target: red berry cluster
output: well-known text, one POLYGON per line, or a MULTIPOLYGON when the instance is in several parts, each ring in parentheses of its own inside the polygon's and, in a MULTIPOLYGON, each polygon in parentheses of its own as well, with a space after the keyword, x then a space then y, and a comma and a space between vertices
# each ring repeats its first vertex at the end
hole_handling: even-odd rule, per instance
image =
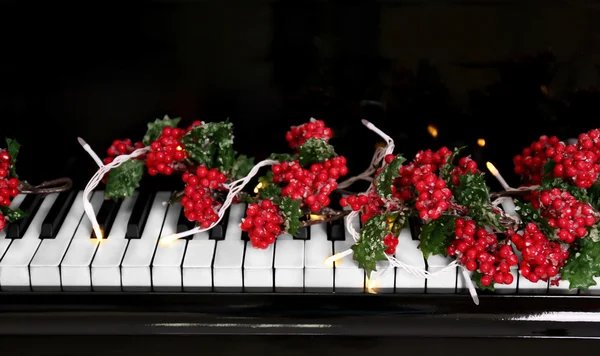
POLYGON ((473 174, 479 172, 477 165, 475 161, 468 157, 463 157, 459 159, 458 164, 451 173, 452 184, 456 186, 460 185, 460 176, 469 173, 473 174))
MULTIPOLYGON (((565 263, 569 255, 568 251, 564 248, 562 248, 560 243, 549 241, 547 237, 540 231, 538 226, 534 223, 528 223, 522 235, 518 234, 512 234, 511 240, 522 254, 522 260, 520 264, 520 272, 523 277, 535 283, 541 280, 546 281, 550 278, 557 276, 560 269, 565 263)), ((553 283, 558 283, 559 278, 556 278, 553 283)))
POLYGON ((561 178, 570 181, 580 188, 590 188, 600 174, 600 148, 599 138, 600 132, 597 130, 592 130, 588 132, 580 135, 577 144, 567 146, 556 137, 541 136, 539 140, 533 143, 522 151, 522 154, 514 157, 513 161, 515 165, 515 172, 531 184, 540 184, 542 179, 542 174, 549 174, 556 178, 561 178), (543 166, 550 158, 555 164, 552 172, 543 172, 543 166))
MULTIPOLYGON (((20 193, 20 181, 16 178, 8 178, 10 169, 11 161, 11 157, 7 150, 0 150, 0 207, 5 206, 9 206, 13 198, 20 193)), ((0 214, 0 231, 2 231, 6 225, 5 216, 2 214, 0 214)))
POLYGON ((354 211, 361 211, 361 219, 362 223, 366 223, 371 217, 383 213, 384 202, 376 192, 375 190, 369 190, 366 194, 352 195, 340 199, 340 204, 343 208, 349 206, 354 211))
POLYGON ((246 212, 247 217, 242 220, 241 226, 241 230, 247 232, 253 247, 262 249, 266 249, 270 244, 274 243, 276 239, 284 230, 284 219, 279 210, 278 206, 270 200, 262 200, 259 205, 255 203, 249 205, 246 212))
POLYGON ((202 228, 208 228, 218 220, 218 211, 223 203, 215 199, 213 191, 223 184, 226 180, 226 176, 215 168, 209 170, 205 166, 201 166, 196 169, 196 175, 188 173, 183 174, 182 179, 186 184, 184 190, 184 195, 181 200, 185 215, 188 220, 199 222, 202 228))
POLYGON ((537 198, 531 201, 533 207, 540 210, 540 214, 547 219, 550 226, 556 228, 556 234, 560 239, 566 243, 573 243, 576 238, 582 238, 586 236, 588 232, 587 228, 592 226, 596 223, 598 219, 593 208, 588 204, 580 202, 567 191, 562 191, 557 188, 540 192, 534 192, 533 196, 537 198))
POLYGON ((383 242, 387 247, 385 251, 388 254, 394 254, 399 241, 397 236, 396 238, 393 233, 389 233, 384 237, 383 242))
POLYGON ((513 162, 515 166, 514 170, 516 174, 521 176, 527 183, 536 184, 540 184, 542 179, 542 169, 547 160, 554 157, 556 153, 564 152, 565 145, 555 136, 549 138, 545 135, 540 137, 537 141, 533 142, 530 146, 523 149, 521 154, 514 157, 513 162))
POLYGON ((417 192, 415 207, 419 212, 420 218, 426 220, 430 219, 434 220, 440 217, 442 212, 448 209, 449 201, 452 196, 451 190, 447 188, 445 181, 436 174, 437 170, 445 164, 451 152, 448 148, 442 147, 436 152, 429 150, 419 152, 411 163, 405 166, 401 166, 399 170, 400 176, 397 180, 401 189, 396 188, 392 190, 402 199, 407 200, 412 196, 411 187, 417 192))
POLYGON ((295 200, 302 200, 303 206, 307 206, 313 212, 317 212, 323 207, 330 205, 330 195, 337 187, 337 179, 347 174, 346 159, 342 156, 338 156, 321 163, 316 163, 311 165, 309 169, 304 169, 297 161, 285 162, 273 166, 272 171, 274 175, 273 179, 274 183, 289 183, 282 190, 282 196, 288 196, 295 200))
POLYGON ((158 174, 169 175, 176 171, 185 169, 185 165, 179 163, 188 156, 184 146, 180 141, 185 134, 187 130, 179 128, 165 127, 163 130, 161 135, 150 145, 151 149, 147 156, 146 164, 148 168, 148 173, 153 176, 158 174))
POLYGON ((123 140, 115 140, 112 144, 107 150, 107 157, 103 160, 104 164, 108 164, 112 162, 114 158, 120 155, 124 155, 132 153, 132 152, 137 149, 145 147, 142 142, 137 142, 133 144, 131 139, 127 139, 123 140))
POLYGON ((330 128, 326 127, 323 121, 319 120, 311 120, 311 122, 298 126, 291 127, 291 130, 286 133, 286 140, 292 149, 297 149, 309 139, 311 138, 324 139, 327 143, 332 136, 332 132, 330 128))
POLYGON ((510 271, 510 267, 518 265, 518 258, 514 253, 510 245, 503 243, 499 243, 496 235, 487 231, 483 228, 477 229, 476 224, 473 220, 465 220, 460 218, 455 221, 455 228, 456 238, 447 249, 449 255, 458 257, 463 265, 470 271, 477 270, 482 273, 480 281, 483 286, 490 286, 492 282, 500 284, 511 284, 514 278, 510 271))

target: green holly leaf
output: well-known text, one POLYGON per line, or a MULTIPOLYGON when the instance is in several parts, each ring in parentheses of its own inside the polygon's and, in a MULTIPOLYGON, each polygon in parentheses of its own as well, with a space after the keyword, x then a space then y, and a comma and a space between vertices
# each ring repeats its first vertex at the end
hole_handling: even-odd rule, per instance
POLYGON ((0 212, 4 215, 5 219, 10 223, 13 223, 29 215, 29 213, 20 209, 12 210, 9 207, 5 206, 0 208, 0 212))
POLYGON ((600 184, 596 183, 595 182, 588 190, 588 203, 596 210, 600 210, 600 184))
POLYGON ((162 119, 157 119, 153 122, 147 124, 147 131, 144 137, 143 136, 143 141, 144 145, 148 146, 154 141, 161 135, 164 128, 169 127, 177 127, 177 126, 181 118, 176 118, 170 119, 167 115, 162 119))
POLYGON ((281 196, 281 192, 282 188, 273 182, 274 173, 270 170, 266 175, 258 179, 261 186, 258 193, 260 199, 272 199, 281 196))
POLYGON ((286 153, 280 153, 282 154, 276 153, 274 153, 270 155, 268 159, 280 161, 278 162, 288 162, 293 161, 297 159, 297 155, 293 155, 286 153))
POLYGON ((484 174, 480 172, 476 173, 468 173, 459 176, 460 182, 459 186, 453 187, 456 200, 459 204, 467 207, 469 211, 470 216, 479 223, 485 226, 492 226, 501 231, 505 231, 499 220, 499 215, 494 213, 490 200, 489 188, 486 184, 484 174))
POLYGON ((440 176, 446 183, 449 188, 451 185, 451 173, 455 167, 454 163, 453 162, 455 158, 459 155, 461 151, 467 147, 468 146, 464 146, 459 148, 455 148, 455 149, 452 154, 448 157, 444 165, 441 167, 440 172, 440 176))
POLYGON ((530 203, 523 203, 515 199, 516 210, 521 220, 524 224, 531 222, 537 224, 541 230, 543 234, 549 238, 554 237, 555 232, 555 228, 549 225, 547 220, 541 216, 539 211, 534 209, 530 203))
POLYGON ((105 189, 105 199, 118 199, 132 196, 134 192, 139 186, 139 184, 143 176, 145 163, 141 160, 129 160, 117 167, 110 170, 105 189))
POLYGON ((299 158, 299 162, 301 166, 306 166, 311 164, 324 162, 325 160, 333 158, 336 156, 333 146, 321 139, 311 138, 304 143, 300 148, 299 158))
POLYGON ((389 224, 388 219, 384 214, 371 217, 360 231, 360 240, 356 244, 352 246, 353 254, 353 259, 357 261, 360 268, 363 268, 370 279, 371 272, 376 270, 376 263, 382 260, 386 260, 385 251, 386 247, 383 243, 383 238, 390 232, 388 229, 389 224))
POLYGON ((231 178, 235 180, 247 176, 250 171, 254 166, 254 157, 248 157, 245 155, 239 155, 233 164, 231 171, 231 178))
POLYGON ((600 236, 597 225, 590 230, 589 235, 579 240, 579 247, 574 251, 570 251, 570 255, 566 263, 561 270, 561 279, 569 281, 571 289, 579 288, 577 289, 587 290, 589 287, 597 284, 593 278, 600 275, 600 236))
POLYGON ((393 161, 382 169, 380 173, 375 179, 375 186, 377 194, 381 197, 385 199, 389 199, 392 195, 392 186, 395 178, 399 177, 399 169, 402 164, 407 160, 400 155, 397 155, 393 161))
POLYGON ((481 282, 481 278, 484 274, 478 271, 474 271, 471 276, 472 281, 473 281, 478 288, 483 291, 487 290, 490 291, 494 291, 494 287, 495 283, 492 279, 492 283, 488 286, 484 286, 481 282))
POLYGON ((300 220, 303 214, 300 208, 301 200, 294 200, 289 197, 283 197, 279 203, 279 209, 284 217, 286 230, 289 234, 293 235, 296 234, 301 223, 300 220))
POLYGON ((195 127, 182 137, 182 142, 191 159, 200 165, 204 165, 208 168, 216 168, 223 172, 227 173, 233 168, 235 160, 235 152, 233 149, 233 127, 231 122, 214 122, 195 127))
POLYGON ((6 138, 7 148, 7 150, 11 158, 10 165, 10 176, 18 179, 18 176, 16 172, 16 166, 17 156, 19 152, 21 145, 14 139, 6 138))
POLYGON ((448 215, 442 215, 437 220, 433 220, 424 225, 419 236, 420 243, 418 247, 422 252, 426 260, 431 254, 436 255, 440 254, 446 256, 447 254, 447 249, 451 242, 455 237, 455 226, 456 216, 448 215))

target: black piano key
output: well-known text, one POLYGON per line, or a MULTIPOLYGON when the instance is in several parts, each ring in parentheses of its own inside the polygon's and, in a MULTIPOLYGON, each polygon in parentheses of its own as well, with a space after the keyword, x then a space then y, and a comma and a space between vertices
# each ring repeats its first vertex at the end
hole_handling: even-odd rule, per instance
MULTIPOLYGON (((177 233, 183 232, 192 229, 196 226, 196 222, 192 221, 190 221, 186 218, 184 213, 184 209, 182 207, 179 217, 177 225, 177 233)), ((193 235, 190 235, 189 238, 193 238, 193 235)))
POLYGON ((19 239, 23 237, 26 231, 38 210, 40 206, 43 199, 41 195, 28 194, 23 201, 19 207, 22 210, 29 214, 20 220, 13 223, 9 224, 7 229, 6 238, 13 239, 19 239))
MULTIPOLYGON (((102 238, 106 239, 109 235, 113 224, 116 217, 122 201, 104 200, 97 215, 97 221, 103 234, 102 238)), ((97 238, 95 232, 92 231, 91 238, 97 238)))
POLYGON ((153 203, 154 197, 154 193, 147 191, 144 190, 140 191, 135 203, 134 207, 127 226, 126 238, 131 239, 136 239, 141 238, 142 234, 150 212, 153 203))
POLYGON ((210 230, 209 231, 209 238, 213 240, 224 240, 226 234, 226 230, 229 218, 229 209, 227 209, 221 221, 210 230))
POLYGON ((293 239, 298 240, 310 240, 310 226, 305 226, 307 227, 300 227, 296 233, 293 237, 293 239))
POLYGON ((408 220, 410 233, 411 233, 412 240, 417 241, 419 240, 419 236, 421 231, 421 227, 423 226, 423 222, 420 218, 416 217, 409 217, 408 220))
POLYGON ((251 240, 250 239, 247 231, 242 231, 242 240, 247 242, 251 240))
POLYGON ((344 227, 345 229, 344 223, 344 219, 336 219, 338 220, 331 221, 327 223, 327 239, 331 241, 341 241, 345 240, 345 234, 344 227))
POLYGON ((40 238, 44 239, 49 238, 55 238, 63 223, 69 210, 74 202, 75 198, 77 195, 77 191, 73 190, 65 192, 61 192, 43 222, 41 229, 40 238))

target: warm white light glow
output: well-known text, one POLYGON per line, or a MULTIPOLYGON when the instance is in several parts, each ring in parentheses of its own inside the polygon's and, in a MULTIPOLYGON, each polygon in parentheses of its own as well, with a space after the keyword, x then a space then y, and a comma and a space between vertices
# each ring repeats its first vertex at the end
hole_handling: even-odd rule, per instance
POLYGON ((510 188, 508 184, 504 179, 496 168, 491 162, 486 162, 486 166, 490 172, 494 175, 504 189, 505 190, 510 190, 510 188))
POLYGON ((487 162, 486 165, 486 166, 491 173, 495 176, 499 175, 499 171, 496 168, 491 162, 487 162))
POLYGON ((434 138, 437 138, 438 134, 438 130, 436 126, 432 125, 428 125, 427 130, 430 135, 434 138))
POLYGON ((180 146, 177 146, 176 149, 177 151, 181 151, 184 149, 180 146))
POLYGON ((310 220, 325 220, 326 218, 326 216, 322 215, 314 214, 310 214, 310 220))
POLYGON ((325 265, 329 266, 333 266, 333 263, 339 260, 352 253, 353 251, 350 249, 347 250, 329 257, 325 261, 325 265))
POLYGON ((171 245, 177 238, 174 236, 176 235, 169 235, 162 237, 160 240, 160 244, 164 246, 166 246, 171 245))
POLYGON ((486 143, 485 139, 481 138, 480 137, 477 141, 477 143, 480 147, 484 147, 486 144, 486 143))
POLYGON ((254 189, 254 193, 258 193, 260 189, 261 189, 263 185, 261 181, 254 189))

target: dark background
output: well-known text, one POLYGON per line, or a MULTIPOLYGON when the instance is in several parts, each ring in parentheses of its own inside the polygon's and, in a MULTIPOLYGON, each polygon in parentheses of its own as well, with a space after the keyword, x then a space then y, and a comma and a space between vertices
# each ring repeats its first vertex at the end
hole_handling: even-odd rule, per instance
MULTIPOLYGON (((312 116, 325 120, 334 130, 336 151, 348 158, 352 175, 367 167, 378 138, 359 124, 361 116, 369 119, 395 138, 399 152, 412 156, 417 150, 467 144, 475 148, 477 138, 486 138, 487 144, 477 158, 482 162, 492 160, 511 184, 519 183, 512 171, 512 157, 541 134, 558 134, 563 140, 598 126, 599 97, 597 89, 600 58, 599 6, 593 2, 517 1, 314 1, 168 1, 132 4, 52 4, 3 3, 0 8, 0 115, 2 136, 17 138, 23 145, 18 169, 22 177, 34 182, 70 173, 80 186, 93 174, 94 164, 77 144, 76 136, 83 137, 101 154, 115 138, 141 140, 147 122, 166 115, 182 117, 185 124, 194 120, 219 121, 229 118, 235 124, 236 150, 262 159, 272 152, 286 151, 284 135, 289 126, 305 122, 312 116), (434 141, 425 128, 430 124, 438 125, 439 137, 434 141), (363 105, 366 100, 380 103, 363 105)), ((500 188, 491 178, 493 188, 500 188)))
MULTIPOLYGON (((237 151, 262 158, 273 152, 286 151, 284 135, 289 126, 304 123, 312 116, 324 120, 334 129, 336 150, 347 157, 352 175, 367 167, 378 138, 361 126, 360 119, 366 117, 395 138, 399 152, 412 156, 417 150, 467 144, 474 148, 479 137, 488 141, 476 158, 494 162, 512 186, 519 184, 512 172, 512 157, 541 134, 555 134, 566 139, 598 126, 600 98, 598 90, 600 55, 600 5, 590 1, 275 1, 227 1, 223 0, 124 4, 101 2, 73 4, 4 3, 0 4, 0 136, 17 138, 23 145, 17 170, 32 183, 69 173, 80 187, 94 172, 94 163, 77 144, 77 135, 86 139, 97 152, 103 152, 115 138, 142 139, 147 122, 166 115, 182 117, 186 125, 194 120, 217 121, 229 118, 235 125, 237 151), (438 126, 439 136, 436 141, 426 132, 429 124, 438 126)), ((469 354, 544 351, 567 352, 574 346, 567 342, 486 340, 432 341, 389 339, 239 339, 221 338, 201 339, 145 338, 139 345, 123 339, 39 338, 33 342, 15 338, 0 343, 7 354, 67 355, 151 353, 163 354, 184 348, 196 354, 212 350, 239 353, 261 344, 257 354, 282 353, 383 353, 381 348, 402 353, 415 349, 422 354, 449 352, 469 354)), ((491 178, 489 182, 496 190, 499 185, 491 178)))

